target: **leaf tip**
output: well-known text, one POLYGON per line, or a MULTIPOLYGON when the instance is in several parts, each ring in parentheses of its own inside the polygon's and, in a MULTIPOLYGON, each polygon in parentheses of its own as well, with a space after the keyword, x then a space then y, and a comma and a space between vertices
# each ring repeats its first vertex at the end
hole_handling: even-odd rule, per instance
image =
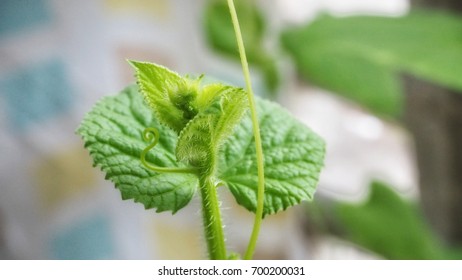
POLYGON ((136 69, 137 69, 137 64, 141 63, 138 61, 133 60, 129 59, 126 59, 126 62, 131 66, 136 69))

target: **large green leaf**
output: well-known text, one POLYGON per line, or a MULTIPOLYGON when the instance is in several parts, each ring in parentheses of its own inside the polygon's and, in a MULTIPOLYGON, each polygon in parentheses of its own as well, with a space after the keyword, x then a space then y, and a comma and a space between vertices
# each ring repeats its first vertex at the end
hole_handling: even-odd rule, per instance
MULTIPOLYGON (((246 94, 242 89, 218 84, 211 84, 198 89, 194 99, 187 99, 188 103, 197 109, 195 117, 189 120, 179 133, 163 124, 168 115, 164 115, 162 123, 149 105, 151 95, 146 97, 145 91, 154 91, 150 87, 140 91, 136 86, 129 87, 116 96, 103 98, 85 118, 77 131, 82 137, 96 165, 100 166, 108 179, 112 180, 121 192, 124 199, 133 199, 144 204, 146 208, 155 208, 159 211, 177 211, 186 205, 191 199, 198 186, 198 176, 202 176, 202 172, 216 177, 229 187, 239 204, 255 212, 257 185, 257 169, 252 124, 248 110, 248 102, 246 94), (146 128, 156 128, 160 132, 159 143, 147 155, 146 160, 153 165, 160 167, 170 167, 168 174, 155 172, 143 166, 140 156, 149 144, 142 141, 142 134, 146 128), (171 173, 175 167, 183 168, 181 173, 171 173), (184 173, 185 167, 194 170, 190 173, 184 173), (147 102, 143 102, 143 92, 145 98, 147 102), (183 167, 182 162, 189 165, 183 167)), ((312 199, 317 183, 324 156, 324 143, 318 136, 275 103, 257 99, 260 127, 264 153, 266 182, 265 205, 264 214, 272 214, 297 204, 301 201, 312 199)), ((154 79, 157 88, 163 89, 165 80, 154 79)), ((151 68, 158 69, 157 65, 151 64, 148 68, 138 72, 149 73, 151 68)), ((170 102, 177 97, 168 92, 158 98, 170 97, 170 102)), ((151 76, 141 78, 149 81, 151 76)), ((184 108, 173 102, 177 108, 184 108)))
MULTIPOLYGON (((274 103, 257 98, 257 105, 264 156, 265 183, 264 214, 272 214, 298 204, 303 200, 312 200, 316 188, 325 153, 325 145, 322 139, 314 133, 306 126, 295 119, 285 109, 274 103)), ((226 183, 238 203, 254 213, 256 209, 257 185, 258 181, 255 150, 255 144, 252 131, 252 124, 248 114, 235 130, 234 134, 226 142, 222 150, 218 177, 226 183)))
POLYGON ((77 131, 82 137, 94 161, 95 165, 99 166, 106 174, 106 178, 111 180, 121 192, 123 199, 132 199, 143 204, 147 209, 156 208, 158 212, 163 211, 170 211, 174 213, 189 203, 198 186, 197 176, 185 173, 171 174, 161 174, 146 169, 142 164, 140 158, 141 151, 147 146, 142 137, 143 130, 147 127, 156 127, 160 133, 159 142, 147 157, 148 161, 158 166, 171 167, 179 166, 176 159, 175 150, 177 135, 170 129, 160 124, 155 117, 152 111, 144 102, 137 86, 132 86, 127 88, 118 95, 104 98, 95 105, 91 112, 87 114, 77 131))
POLYGON ((285 47, 293 57, 299 70, 307 80, 341 94, 358 102, 379 114, 397 118, 402 110, 403 97, 400 82, 400 73, 405 72, 451 88, 462 89, 462 80, 460 76, 462 69, 462 18, 454 15, 439 12, 415 11, 405 16, 396 18, 388 17, 360 16, 341 18, 324 16, 304 27, 291 29, 283 33, 282 40, 285 47))

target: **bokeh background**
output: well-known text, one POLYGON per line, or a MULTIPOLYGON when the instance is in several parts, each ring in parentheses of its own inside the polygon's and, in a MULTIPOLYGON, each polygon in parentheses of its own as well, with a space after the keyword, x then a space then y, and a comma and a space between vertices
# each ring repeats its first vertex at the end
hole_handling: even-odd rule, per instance
MULTIPOLYGON (((264 259, 445 259, 461 257, 462 231, 462 178, 462 157, 457 148, 462 142, 462 21, 457 14, 458 4, 449 0, 428 5, 426 1, 386 0, 262 0, 237 2, 245 17, 242 23, 250 54, 255 91, 260 95, 278 102, 327 140, 327 156, 315 200, 265 219, 255 258, 264 259), (418 5, 429 8, 428 12, 399 21, 418 5)), ((161 64, 180 73, 205 74, 240 86, 244 86, 240 65, 230 50, 225 16, 217 18, 224 0, 0 0, 0 199, 0 259, 201 259, 206 257, 202 238, 200 208, 197 200, 176 214, 145 211, 142 205, 122 200, 119 193, 98 168, 93 168, 91 160, 75 130, 84 116, 101 97, 115 94, 133 81, 133 72, 125 59, 144 60, 161 64)), ((243 252, 251 229, 252 215, 239 208, 226 190, 222 190, 226 234, 232 250, 243 252)))

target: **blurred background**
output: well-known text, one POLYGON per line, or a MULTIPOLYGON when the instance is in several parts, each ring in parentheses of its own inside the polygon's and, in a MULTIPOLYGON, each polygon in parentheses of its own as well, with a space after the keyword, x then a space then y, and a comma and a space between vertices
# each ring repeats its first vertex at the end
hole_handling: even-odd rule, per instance
MULTIPOLYGON (((262 259, 462 259, 462 117, 462 6, 460 1, 354 0, 236 0, 256 93, 281 104, 325 139, 327 143, 327 156, 315 200, 265 219, 255 258, 262 259)), ((145 210, 141 204, 121 200, 120 194, 98 168, 94 168, 82 141, 74 132, 83 117, 102 96, 115 94, 133 81, 133 72, 125 59, 144 60, 161 64, 182 74, 205 74, 244 87, 225 0, 0 0, 0 259, 201 259, 206 257, 202 236, 200 206, 197 200, 174 215, 145 210)), ((226 190, 221 190, 227 238, 233 251, 244 252, 254 216, 239 208, 226 190)))

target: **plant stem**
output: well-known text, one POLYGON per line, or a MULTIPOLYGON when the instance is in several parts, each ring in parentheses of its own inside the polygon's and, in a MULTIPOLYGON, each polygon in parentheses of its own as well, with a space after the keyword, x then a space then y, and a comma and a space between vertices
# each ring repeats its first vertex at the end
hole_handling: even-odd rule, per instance
POLYGON ((248 96, 250 107, 254 138, 255 139, 257 162, 258 181, 257 200, 257 205, 254 224, 252 232, 246 252, 243 259, 252 259, 253 253, 254 253, 263 217, 264 195, 264 173, 263 152, 257 114, 255 101, 254 99, 250 77, 250 73, 247 60, 243 41, 238 19, 233 0, 228 0, 228 4, 234 28, 238 46, 241 62, 246 84, 246 88, 248 96))
POLYGON ((209 258, 213 260, 220 260, 227 259, 227 255, 225 242, 222 223, 216 187, 214 183, 213 176, 209 175, 201 176, 200 181, 200 187, 202 203, 202 209, 205 237, 209 254, 209 258))

